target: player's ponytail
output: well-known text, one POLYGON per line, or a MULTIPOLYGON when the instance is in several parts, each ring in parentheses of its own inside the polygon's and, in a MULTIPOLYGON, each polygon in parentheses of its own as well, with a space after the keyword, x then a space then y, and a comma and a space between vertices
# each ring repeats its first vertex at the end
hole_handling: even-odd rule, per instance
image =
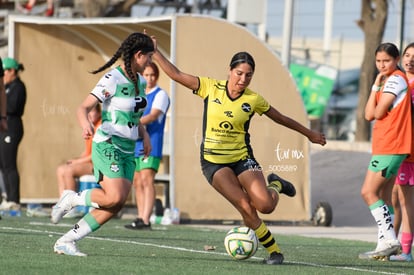
POLYGON ((110 60, 101 67, 91 72, 93 74, 98 73, 108 68, 114 64, 118 59, 122 57, 125 65, 125 69, 128 77, 132 80, 135 85, 136 92, 138 95, 138 80, 137 75, 132 72, 131 65, 131 61, 135 53, 140 51, 144 54, 154 51, 154 45, 152 40, 147 34, 136 32, 131 34, 126 38, 110 60))

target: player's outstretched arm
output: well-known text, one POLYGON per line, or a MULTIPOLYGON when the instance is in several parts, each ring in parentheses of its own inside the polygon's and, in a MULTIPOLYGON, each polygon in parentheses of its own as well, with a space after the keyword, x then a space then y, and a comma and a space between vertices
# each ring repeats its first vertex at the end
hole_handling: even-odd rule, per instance
POLYGON ((157 46, 157 42, 155 37, 153 35, 152 38, 154 42, 154 48, 155 48, 153 56, 153 60, 157 62, 161 68, 170 78, 188 88, 192 90, 197 90, 199 87, 199 82, 198 77, 185 73, 181 71, 164 56, 159 50, 157 46))
POLYGON ((322 146, 326 144, 326 139, 324 134, 307 128, 295 120, 288 117, 282 114, 273 107, 271 106, 269 110, 265 113, 268 117, 277 123, 302 134, 308 138, 312 143, 316 143, 322 145, 322 146))

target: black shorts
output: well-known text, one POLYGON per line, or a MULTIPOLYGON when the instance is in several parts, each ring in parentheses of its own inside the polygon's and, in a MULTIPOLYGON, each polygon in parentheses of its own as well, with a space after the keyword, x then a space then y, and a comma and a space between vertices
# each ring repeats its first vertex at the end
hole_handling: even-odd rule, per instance
POLYGON ((218 164, 210 162, 202 158, 201 161, 201 166, 203 174, 209 183, 210 184, 212 184, 214 174, 220 169, 225 167, 229 167, 235 174, 237 176, 243 172, 247 170, 261 171, 261 168, 258 162, 253 158, 247 158, 243 160, 240 160, 236 162, 224 164, 218 164))

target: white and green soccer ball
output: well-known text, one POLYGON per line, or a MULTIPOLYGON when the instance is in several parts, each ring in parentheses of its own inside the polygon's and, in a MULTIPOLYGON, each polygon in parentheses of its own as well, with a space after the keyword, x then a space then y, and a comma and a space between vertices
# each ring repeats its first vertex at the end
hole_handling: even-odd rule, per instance
POLYGON ((224 245, 227 252, 231 257, 237 260, 242 260, 247 259, 253 256, 256 252, 258 248, 258 241, 257 237, 255 233, 251 228, 244 226, 239 226, 233 228, 229 230, 225 237, 224 241, 224 245))

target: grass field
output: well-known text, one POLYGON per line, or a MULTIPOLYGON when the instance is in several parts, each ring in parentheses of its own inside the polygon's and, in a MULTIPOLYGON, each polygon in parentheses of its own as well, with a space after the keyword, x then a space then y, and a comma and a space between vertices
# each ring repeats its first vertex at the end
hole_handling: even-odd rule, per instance
POLYGON ((357 254, 373 249, 373 244, 366 242, 292 236, 274 234, 285 256, 284 265, 270 266, 262 264, 262 259, 267 256, 266 252, 261 246, 253 258, 242 261, 233 260, 226 254, 223 242, 227 229, 218 229, 211 226, 177 225, 153 225, 153 231, 137 231, 124 229, 127 220, 117 219, 111 220, 100 229, 78 243, 79 249, 89 257, 75 257, 53 254, 53 245, 60 235, 68 231, 77 220, 73 219, 63 219, 60 225, 52 225, 47 218, 31 218, 23 216, 21 217, 3 217, 0 221, 0 274, 170 274, 290 274, 414 274, 414 264, 359 260, 357 254), (204 246, 212 246, 216 249, 205 251, 204 246))

